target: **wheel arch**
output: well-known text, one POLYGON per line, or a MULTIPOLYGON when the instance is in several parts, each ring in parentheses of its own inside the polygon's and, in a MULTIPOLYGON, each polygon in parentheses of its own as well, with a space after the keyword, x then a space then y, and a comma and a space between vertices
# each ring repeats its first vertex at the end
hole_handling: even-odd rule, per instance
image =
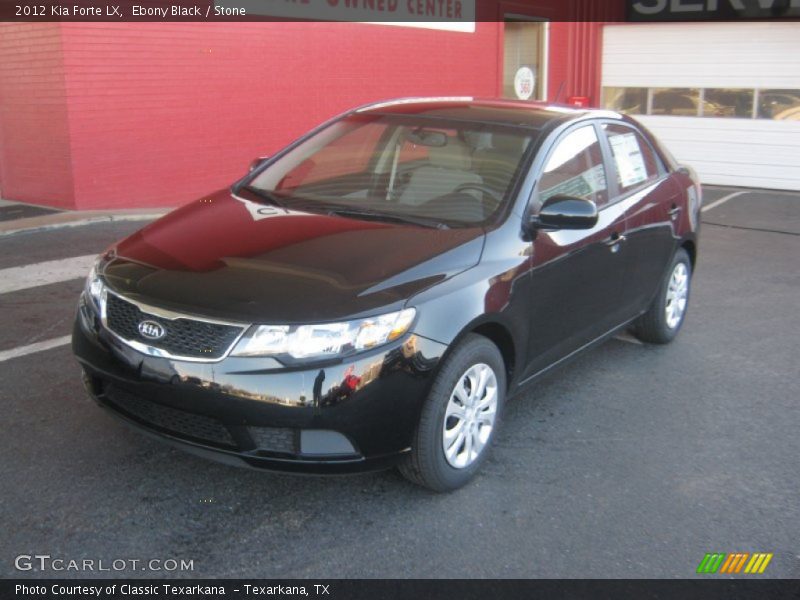
POLYGON ((681 244, 680 247, 686 251, 689 256, 691 264, 692 272, 694 272, 695 268, 697 253, 697 249, 695 241, 691 239, 684 239, 681 244))
POLYGON ((468 334, 475 334, 487 338, 498 348, 503 359, 506 372, 507 390, 512 390, 512 382, 517 373, 520 358, 519 343, 515 340, 510 328, 499 315, 485 315, 474 320, 465 326, 453 340, 439 364, 445 361, 449 355, 468 334))
POLYGON ((502 355, 506 371, 507 385, 509 385, 514 376, 516 365, 517 355, 515 343, 509 330, 503 325, 495 321, 490 321, 478 325, 471 330, 471 332, 487 338, 495 344, 502 355))

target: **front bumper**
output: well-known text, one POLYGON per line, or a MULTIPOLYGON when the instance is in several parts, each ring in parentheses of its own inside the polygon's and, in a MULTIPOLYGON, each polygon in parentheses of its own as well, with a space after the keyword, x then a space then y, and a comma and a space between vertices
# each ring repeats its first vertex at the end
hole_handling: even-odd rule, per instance
POLYGON ((72 348, 83 369, 87 391, 101 406, 134 427, 217 461, 258 468, 309 473, 342 473, 382 469, 393 465, 409 450, 423 402, 429 390, 436 367, 447 346, 412 334, 380 349, 341 361, 328 362, 311 368, 287 369, 271 358, 228 357, 218 362, 200 363, 150 356, 137 351, 99 327, 87 327, 79 314, 74 325, 72 348))

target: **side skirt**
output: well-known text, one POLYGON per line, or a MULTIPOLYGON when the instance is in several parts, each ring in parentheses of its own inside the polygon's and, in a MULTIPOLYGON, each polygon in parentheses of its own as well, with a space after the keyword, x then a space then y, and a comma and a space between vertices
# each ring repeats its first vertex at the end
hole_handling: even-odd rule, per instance
POLYGON ((582 353, 601 344, 614 336, 618 333, 626 328, 641 315, 640 314, 629 320, 626 321, 571 352, 537 372, 527 377, 516 385, 512 395, 514 395, 524 387, 548 373, 555 368, 566 364, 582 353))

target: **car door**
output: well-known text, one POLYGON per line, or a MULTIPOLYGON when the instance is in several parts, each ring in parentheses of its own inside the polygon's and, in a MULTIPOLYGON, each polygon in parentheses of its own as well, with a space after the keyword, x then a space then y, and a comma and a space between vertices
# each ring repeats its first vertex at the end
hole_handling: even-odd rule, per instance
POLYGON ((601 126, 603 141, 607 143, 608 171, 617 195, 611 200, 625 213, 625 259, 627 272, 621 302, 625 317, 632 318, 647 308, 652 300, 676 246, 677 238, 674 233, 673 223, 679 218, 685 204, 680 187, 674 182, 645 136, 632 126, 624 123, 606 121, 601 126))
POLYGON ((609 202, 610 193, 599 126, 584 122, 559 136, 545 160, 529 208, 533 215, 546 199, 557 194, 579 197, 594 201, 598 208, 598 220, 595 227, 585 230, 537 231, 533 243, 530 302, 531 333, 529 338, 527 375, 532 375, 602 335, 620 323, 620 303, 625 271, 624 213, 619 206, 609 202))

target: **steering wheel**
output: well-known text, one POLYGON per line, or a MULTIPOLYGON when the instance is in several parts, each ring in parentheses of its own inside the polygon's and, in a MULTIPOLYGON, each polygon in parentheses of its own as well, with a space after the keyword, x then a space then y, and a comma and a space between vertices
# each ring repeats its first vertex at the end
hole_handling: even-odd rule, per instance
POLYGON ((453 193, 458 193, 470 189, 477 190, 487 195, 491 198, 499 205, 502 201, 502 197, 494 190, 484 184, 474 183, 467 183, 457 186, 453 191, 453 193))

